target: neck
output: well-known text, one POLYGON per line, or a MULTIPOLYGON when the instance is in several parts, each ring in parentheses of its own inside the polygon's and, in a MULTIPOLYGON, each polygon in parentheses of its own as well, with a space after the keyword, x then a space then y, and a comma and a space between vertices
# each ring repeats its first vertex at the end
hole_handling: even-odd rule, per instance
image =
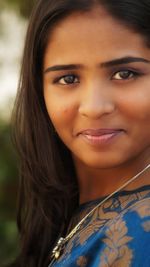
MULTIPOLYGON (((118 166, 113 168, 103 169, 90 168, 89 166, 83 165, 83 163, 79 162, 76 159, 75 163, 79 182, 80 198, 80 203, 82 203, 102 197, 110 194, 125 183, 142 170, 148 165, 149 161, 150 160, 146 160, 142 162, 140 161, 135 161, 118 166)), ((149 171, 147 170, 141 175, 133 182, 127 186, 124 190, 133 190, 145 185, 149 184, 149 171)))

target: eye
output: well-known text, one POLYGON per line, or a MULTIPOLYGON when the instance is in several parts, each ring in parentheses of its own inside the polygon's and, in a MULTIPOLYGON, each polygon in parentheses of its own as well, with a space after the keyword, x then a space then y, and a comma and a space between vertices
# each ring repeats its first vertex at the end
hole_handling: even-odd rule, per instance
POLYGON ((114 80, 128 80, 134 78, 139 75, 137 72, 129 70, 122 70, 117 72, 112 76, 113 81, 114 80))
POLYGON ((57 80, 53 82, 58 83, 62 85, 67 85, 72 84, 79 83, 78 77, 72 74, 68 75, 66 75, 60 78, 56 79, 57 80))

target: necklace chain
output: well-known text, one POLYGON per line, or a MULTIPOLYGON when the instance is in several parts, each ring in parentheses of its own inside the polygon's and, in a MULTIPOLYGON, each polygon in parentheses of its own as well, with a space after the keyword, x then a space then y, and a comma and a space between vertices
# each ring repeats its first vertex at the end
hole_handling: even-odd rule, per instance
POLYGON ((123 189, 128 185, 135 180, 141 175, 148 169, 150 168, 150 164, 148 164, 145 168, 129 180, 126 182, 116 190, 109 195, 105 198, 98 204, 86 215, 83 218, 73 229, 65 238, 61 237, 58 241, 57 244, 53 250, 51 255, 52 261, 50 265, 48 266, 50 267, 54 261, 58 259, 64 246, 76 233, 81 227, 81 226, 86 219, 100 206, 109 199, 117 193, 123 189))

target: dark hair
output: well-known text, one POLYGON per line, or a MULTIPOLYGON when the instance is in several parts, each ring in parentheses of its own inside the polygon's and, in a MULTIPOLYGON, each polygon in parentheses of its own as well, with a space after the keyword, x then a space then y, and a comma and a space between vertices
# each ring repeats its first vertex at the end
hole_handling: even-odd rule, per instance
POLYGON ((77 180, 71 154, 59 138, 51 122, 46 109, 43 94, 43 82, 42 77, 43 61, 43 57, 49 35, 51 31, 60 20, 72 13, 78 11, 85 12, 91 9, 95 5, 101 5, 115 18, 135 31, 141 34, 149 44, 150 38, 150 0, 50 0, 39 0, 34 8, 29 25, 26 40, 18 94, 14 111, 15 125, 15 144, 19 152, 21 163, 20 176, 21 176, 19 197, 18 218, 18 225, 21 241, 20 255, 15 266, 30 267, 47 267, 49 260, 49 254, 53 246, 60 234, 65 234, 69 220, 73 212, 78 205, 78 200, 79 196, 77 180))

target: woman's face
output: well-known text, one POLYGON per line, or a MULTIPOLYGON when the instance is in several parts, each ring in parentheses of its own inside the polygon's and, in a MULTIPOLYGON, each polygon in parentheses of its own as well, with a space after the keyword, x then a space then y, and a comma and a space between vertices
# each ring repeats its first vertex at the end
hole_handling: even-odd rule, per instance
POLYGON ((131 161, 135 158, 143 158, 143 161, 150 153, 150 107, 150 51, 144 42, 143 38, 129 29, 113 18, 102 9, 99 8, 87 13, 77 13, 69 16, 57 25, 50 37, 44 57, 44 96, 47 109, 50 118, 59 136, 72 153, 74 160, 78 160, 87 166, 98 168, 102 168, 115 167, 131 161))

